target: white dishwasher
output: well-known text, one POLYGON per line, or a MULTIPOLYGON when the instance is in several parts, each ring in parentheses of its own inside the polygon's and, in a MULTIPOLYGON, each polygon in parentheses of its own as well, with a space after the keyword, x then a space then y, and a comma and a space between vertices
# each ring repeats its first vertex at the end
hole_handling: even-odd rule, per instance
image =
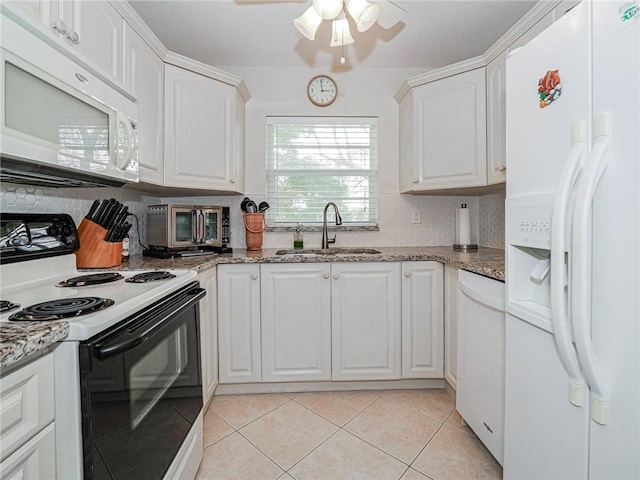
POLYGON ((504 301, 505 295, 503 282, 465 271, 460 269, 458 281, 458 341, 456 407, 463 418, 498 461, 503 464, 504 438, 504 389, 505 367, 505 324, 504 301))

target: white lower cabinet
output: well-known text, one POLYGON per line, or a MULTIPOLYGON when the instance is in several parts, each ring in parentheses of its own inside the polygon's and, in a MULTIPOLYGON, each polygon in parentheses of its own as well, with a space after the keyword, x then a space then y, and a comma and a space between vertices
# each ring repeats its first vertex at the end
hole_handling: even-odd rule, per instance
POLYGON ((444 378, 451 386, 455 391, 457 380, 457 364, 458 330, 457 296, 458 286, 458 268, 448 265, 444 266, 444 323, 445 327, 444 338, 444 344, 445 352, 444 359, 445 363, 444 368, 444 378))
POLYGON ((54 403, 54 369, 53 354, 48 354, 21 367, 17 370, 0 378, 0 471, 0 478, 20 478, 31 479, 56 477, 54 403))
POLYGON ((332 380, 380 380, 399 379, 401 375, 401 306, 400 263, 395 262, 332 263, 332 380))
POLYGON ((219 377, 221 383, 244 383, 261 382, 260 293, 260 266, 255 264, 218 265, 218 319, 219 349, 219 377))
POLYGON ((219 265, 217 282, 220 384, 271 382, 389 380, 442 378, 444 365, 443 285, 443 266, 439 262, 418 261, 414 262, 372 262, 252 264, 219 265))
POLYGON ((218 384, 218 345, 217 338, 218 332, 216 299, 217 295, 216 278, 216 269, 212 268, 198 273, 198 278, 201 287, 205 289, 207 293, 205 297, 200 301, 200 322, 202 379, 203 389, 203 402, 206 406, 211 399, 218 384))
POLYGON ((433 261, 402 262, 402 378, 443 378, 444 351, 443 320, 443 265, 433 261))
POLYGON ((55 441, 55 422, 53 422, 22 446, 10 456, 0 463, 0 478, 7 479, 52 479, 56 478, 55 441))
POLYGON ((331 379, 331 263, 294 263, 289 264, 261 264, 262 373, 262 382, 303 381, 325 381, 331 379))

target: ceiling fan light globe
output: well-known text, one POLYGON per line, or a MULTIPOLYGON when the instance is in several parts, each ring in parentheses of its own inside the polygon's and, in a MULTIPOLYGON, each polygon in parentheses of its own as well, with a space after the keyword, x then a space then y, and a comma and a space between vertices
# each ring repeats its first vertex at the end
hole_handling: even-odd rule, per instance
POLYGON ((351 34, 347 18, 343 15, 340 19, 334 19, 332 26, 332 34, 330 46, 332 47, 339 46, 347 45, 351 44, 355 42, 351 34))
POLYGON ((380 9, 379 5, 370 3, 366 0, 349 0, 347 5, 348 11, 355 21, 358 32, 364 32, 373 26, 379 17, 380 9))
POLYGON ((343 8, 343 0, 313 0, 313 7, 318 15, 322 18, 326 20, 334 19, 339 15, 343 8))
POLYGON ((295 18, 293 21, 295 26, 299 32, 309 40, 313 41, 322 19, 316 12, 313 6, 311 6, 299 17, 295 18))

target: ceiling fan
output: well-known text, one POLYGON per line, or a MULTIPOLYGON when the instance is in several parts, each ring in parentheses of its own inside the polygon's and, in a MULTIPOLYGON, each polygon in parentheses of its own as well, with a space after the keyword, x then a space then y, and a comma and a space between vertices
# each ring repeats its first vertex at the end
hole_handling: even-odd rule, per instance
POLYGON ((299 17, 294 20, 294 24, 300 33, 310 40, 314 40, 316 31, 323 20, 333 20, 332 46, 345 45, 354 42, 348 27, 347 12, 353 19, 359 32, 363 32, 367 30, 377 22, 381 26, 386 29, 390 29, 400 21, 406 11, 388 0, 313 0, 312 5, 299 17), (342 40, 336 37, 342 37, 342 40))
POLYGON ((345 63, 344 46, 356 42, 351 35, 347 13, 351 16, 359 32, 364 32, 373 26, 376 22, 385 29, 389 29, 398 23, 406 11, 387 0, 313 0, 312 5, 300 16, 293 20, 294 25, 301 34, 308 39, 313 41, 319 27, 323 20, 332 20, 332 33, 330 47, 341 46, 343 50, 340 60, 341 65, 345 63))

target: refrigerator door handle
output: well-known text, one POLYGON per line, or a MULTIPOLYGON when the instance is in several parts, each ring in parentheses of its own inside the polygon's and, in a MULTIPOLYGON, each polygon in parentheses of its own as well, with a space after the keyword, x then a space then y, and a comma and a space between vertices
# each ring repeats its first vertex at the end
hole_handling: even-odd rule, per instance
POLYGON ((584 170, 582 179, 577 193, 573 223, 573 243, 572 248, 574 259, 572 266, 572 286, 571 315, 574 338, 580 364, 591 393, 591 418, 597 423, 603 425, 607 424, 607 403, 604 373, 596 355, 591 338, 592 258, 592 203, 601 177, 608 164, 608 150, 610 143, 610 123, 607 115, 599 115, 594 120, 594 141, 592 150, 584 170))
POLYGON ((571 130, 571 137, 572 145, 555 194, 552 210, 551 225, 551 271, 550 284, 551 318, 555 343, 560 360, 569 377, 569 402, 578 407, 582 407, 584 400, 584 381, 573 344, 565 307, 565 250, 566 241, 565 237, 568 205, 570 195, 580 171, 581 163, 585 155, 586 126, 583 121, 572 125, 571 130))

